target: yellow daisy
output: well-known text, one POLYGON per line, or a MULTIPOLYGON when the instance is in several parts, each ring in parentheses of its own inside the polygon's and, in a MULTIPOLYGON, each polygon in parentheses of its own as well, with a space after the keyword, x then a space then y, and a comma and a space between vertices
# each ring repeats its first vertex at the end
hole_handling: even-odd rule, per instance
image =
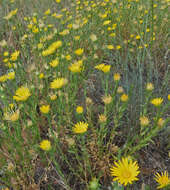
POLYGON ((52 83, 51 81, 50 86, 52 89, 58 89, 65 85, 67 83, 67 79, 63 78, 59 78, 55 79, 52 83))
POLYGON ((76 124, 75 124, 73 128, 73 132, 76 133, 80 133, 78 134, 86 132, 88 128, 88 123, 84 122, 80 122, 76 124))
POLYGON ((117 181, 121 184, 125 186, 128 184, 132 184, 134 180, 135 181, 139 179, 137 177, 140 172, 138 169, 139 169, 139 167, 136 161, 134 162, 130 159, 127 157, 126 158, 122 158, 121 162, 120 159, 118 162, 114 162, 114 165, 116 166, 112 166, 110 170, 111 172, 111 176, 116 176, 113 179, 113 181, 117 181))
POLYGON ((45 151, 49 151, 51 148, 51 142, 48 140, 44 140, 39 144, 41 145, 39 145, 41 149, 45 151))
POLYGON ((162 98, 155 98, 151 100, 151 104, 155 105, 153 106, 158 106, 162 104, 163 100, 162 98))
POLYGON ((27 100, 30 95, 31 97, 31 94, 28 88, 27 87, 23 87, 23 86, 19 88, 16 90, 15 96, 13 96, 13 99, 17 101, 26 101, 27 100))
POLYGON ((159 185, 157 188, 158 189, 164 188, 165 187, 170 184, 170 178, 168 176, 168 172, 166 171, 163 172, 165 173, 161 172, 161 175, 158 173, 155 174, 155 178, 154 178, 159 185))

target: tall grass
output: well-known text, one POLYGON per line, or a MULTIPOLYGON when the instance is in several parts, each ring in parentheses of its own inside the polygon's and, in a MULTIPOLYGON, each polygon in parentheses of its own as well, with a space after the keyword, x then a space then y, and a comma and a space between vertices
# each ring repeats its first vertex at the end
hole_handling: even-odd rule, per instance
MULTIPOLYGON (((134 160, 140 157, 139 151, 153 142, 153 138, 160 134, 160 132, 166 130, 169 119, 167 113, 169 104, 168 91, 168 32, 168 0, 159 1, 129 0, 63 1, 59 2, 52 0, 35 1, 3 0, 0 9, 0 67, 0 121, 0 160, 0 182, 3 186, 16 189, 41 189, 85 189, 124 188, 122 184, 113 183, 110 174, 110 168, 114 162, 124 157, 134 160), (22 96, 18 98, 17 90, 23 87, 22 96), (41 146, 42 140, 48 140, 46 145, 41 146), (155 97, 162 101, 151 102, 155 97), (85 122, 87 128, 80 123, 85 122)), ((143 174, 139 174, 140 181, 143 174)))

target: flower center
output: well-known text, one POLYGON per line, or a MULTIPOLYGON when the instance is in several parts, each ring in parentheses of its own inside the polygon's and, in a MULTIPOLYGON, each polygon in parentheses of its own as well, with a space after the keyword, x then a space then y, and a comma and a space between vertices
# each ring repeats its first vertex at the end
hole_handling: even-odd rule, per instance
POLYGON ((122 173, 123 178, 126 178, 127 179, 131 177, 131 172, 127 170, 124 170, 123 175, 122 173))

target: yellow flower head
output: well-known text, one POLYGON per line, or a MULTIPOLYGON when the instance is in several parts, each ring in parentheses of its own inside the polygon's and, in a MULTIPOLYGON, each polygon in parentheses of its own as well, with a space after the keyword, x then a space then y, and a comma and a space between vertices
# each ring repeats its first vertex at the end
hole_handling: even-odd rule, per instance
POLYGON ((75 54, 78 55, 82 55, 84 51, 82 48, 78 48, 80 49, 75 50, 75 54))
POLYGON ((57 57, 56 59, 52 60, 49 64, 52 66, 50 67, 54 67, 58 66, 59 62, 57 57))
POLYGON ((106 104, 110 104, 112 100, 112 97, 109 95, 104 96, 102 97, 102 101, 106 104))
POLYGON ((4 75, 0 76, 0 82, 5 82, 7 79, 7 75, 4 75))
POLYGON ((78 114, 84 113, 83 112, 83 107, 81 106, 77 106, 76 111, 78 114))
POLYGON ((18 9, 14 9, 16 10, 11 10, 13 11, 9 12, 7 16, 3 17, 4 19, 8 20, 13 16, 17 14, 18 9))
POLYGON ((16 61, 20 53, 19 51, 15 51, 15 52, 11 54, 11 56, 10 60, 12 61, 16 61))
POLYGON ((63 78, 59 78, 55 79, 52 83, 51 81, 50 86, 52 89, 58 89, 62 87, 67 83, 67 79, 63 78))
POLYGON ((162 104, 163 100, 162 98, 155 98, 151 100, 151 104, 153 104, 155 106, 160 106, 162 104))
POLYGON ((147 83, 146 88, 148 91, 152 91, 154 88, 153 84, 151 83, 147 83))
POLYGON ((107 49, 111 50, 115 48, 114 47, 113 45, 107 45, 107 49))
POLYGON ((48 140, 43 140, 40 144, 40 148, 45 151, 49 151, 51 148, 51 142, 48 140))
POLYGON ((14 111, 16 112, 8 113, 9 112, 4 113, 4 119, 10 121, 12 121, 13 122, 18 120, 19 118, 19 112, 20 114, 19 110, 14 111))
POLYGON ((13 96, 13 99, 17 101, 26 101, 27 100, 30 95, 31 97, 31 94, 28 88, 23 86, 19 88, 16 90, 15 96, 13 96))
POLYGON ((51 100, 53 101, 57 99, 57 96, 55 94, 51 94, 50 97, 51 100))
POLYGON ((165 121, 163 118, 159 118, 158 122, 157 123, 159 127, 162 127, 164 125, 165 121))
POLYGON ((127 94, 123 94, 121 97, 121 101, 124 102, 126 102, 128 99, 128 95, 127 94))
POLYGON ((96 66, 95 65, 95 69, 97 69, 103 71, 105 73, 109 72, 111 67, 110 65, 100 64, 96 66))
POLYGON ((168 176, 168 172, 166 171, 164 171, 164 174, 162 171, 161 175, 158 173, 155 174, 155 178, 154 178, 159 185, 157 188, 158 189, 164 188, 165 187, 170 184, 170 178, 168 176))
POLYGON ((117 93, 121 94, 122 93, 125 91, 123 89, 120 85, 117 90, 117 93))
POLYGON ((143 116, 141 117, 140 118, 140 122, 141 126, 147 126, 149 123, 149 119, 147 117, 143 116))
POLYGON ((72 72, 77 73, 82 71, 83 67, 82 68, 83 63, 82 60, 79 60, 79 61, 72 64, 67 68, 72 72))
POLYGON ((7 74, 7 79, 12 80, 15 78, 15 72, 11 72, 7 74))
POLYGON ((115 81, 119 81, 120 79, 120 74, 119 73, 115 73, 114 75, 114 79, 115 81))
POLYGON ((40 107, 40 111, 43 113, 47 114, 49 112, 50 108, 50 106, 48 105, 43 105, 40 107))
POLYGON ((75 124, 73 128, 73 132, 76 133, 83 133, 87 131, 88 127, 88 123, 84 122, 80 122, 76 124, 75 124))
POLYGON ((170 100, 170 94, 168 94, 168 100, 170 100))
POLYGON ((95 34, 91 34, 90 37, 90 38, 93 42, 97 40, 97 36, 95 34))
POLYGON ((99 122, 102 123, 106 122, 107 118, 106 115, 102 114, 101 113, 98 117, 99 122))
POLYGON ((125 186, 128 184, 132 184, 134 180, 135 181, 139 179, 137 177, 140 172, 138 169, 139 169, 139 167, 136 161, 134 162, 130 159, 127 157, 126 158, 122 158, 121 162, 120 159, 118 162, 114 162, 114 165, 116 166, 112 166, 110 169, 111 173, 111 176, 116 176, 113 179, 113 181, 117 181, 121 184, 125 186))

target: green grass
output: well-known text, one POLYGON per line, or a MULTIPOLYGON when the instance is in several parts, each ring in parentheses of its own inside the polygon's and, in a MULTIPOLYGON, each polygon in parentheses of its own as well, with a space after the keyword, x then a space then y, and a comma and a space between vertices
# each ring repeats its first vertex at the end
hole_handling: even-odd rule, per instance
MULTIPOLYGON (((0 0, 0 121, 0 169, 0 185, 10 188, 19 189, 43 188, 48 189, 100 189, 109 188, 116 189, 139 188, 145 183, 142 172, 138 176, 139 182, 134 183, 129 187, 124 187, 112 182, 110 170, 114 163, 124 157, 128 157, 134 161, 140 160, 140 151, 154 142, 154 138, 167 130, 169 101, 168 96, 169 69, 168 64, 168 0, 157 1, 147 0, 116 0, 72 1, 66 0, 58 3, 53 0, 26 1, 18 0, 13 1, 5 0, 0 0), (83 121, 89 126, 80 134, 74 129, 74 125, 83 121), (64 83, 53 89, 51 83, 58 78, 64 78, 64 83), (16 98, 16 91, 22 86, 26 87, 21 99, 16 98), (150 102, 155 98, 160 98, 164 101, 157 107, 150 102), (40 143, 47 139, 52 145, 43 149, 40 143), (78 105, 84 109, 82 113, 75 112, 78 105), (148 83, 152 83, 153 89, 147 90, 148 83), (42 105, 49 106, 49 110, 43 110, 42 105), (142 121, 149 119, 149 123, 143 125, 142 121), (57 57, 58 64, 52 66, 57 57), (84 51, 76 53, 79 48, 84 51), (19 51, 18 56, 12 53, 19 51), (120 75, 120 80, 114 78, 120 75), (122 99, 126 95, 128 99, 122 99), (55 46, 54 42, 60 43, 55 46), (28 88, 29 93, 25 94, 28 88), (10 16, 12 10, 14 14, 10 16)), ((152 184, 148 184, 152 190, 152 185, 156 188, 153 171, 152 178, 152 184)), ((166 170, 166 168, 159 168, 157 172, 166 170)))

